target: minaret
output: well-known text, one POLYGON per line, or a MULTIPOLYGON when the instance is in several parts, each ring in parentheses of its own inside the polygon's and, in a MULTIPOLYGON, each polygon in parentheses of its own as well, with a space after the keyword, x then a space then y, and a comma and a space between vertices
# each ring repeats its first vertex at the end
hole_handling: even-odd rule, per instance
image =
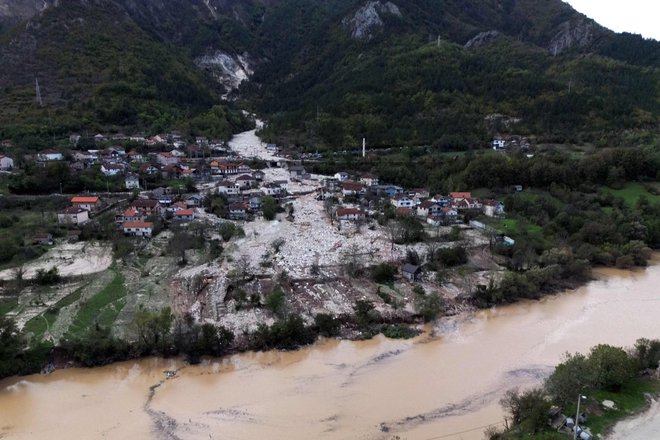
POLYGON ((366 140, 367 139, 363 138, 362 149, 362 157, 365 158, 366 156, 366 140))

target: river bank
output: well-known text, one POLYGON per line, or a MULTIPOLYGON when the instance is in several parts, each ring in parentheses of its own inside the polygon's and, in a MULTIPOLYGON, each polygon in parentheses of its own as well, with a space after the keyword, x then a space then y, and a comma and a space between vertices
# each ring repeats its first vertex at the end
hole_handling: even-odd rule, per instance
POLYGON ((449 439, 480 440, 485 425, 502 423, 502 412, 498 402, 507 389, 540 384, 566 352, 584 352, 599 342, 628 347, 638 338, 660 336, 660 302, 656 287, 660 281, 660 267, 652 266, 643 271, 596 270, 599 279, 577 290, 542 299, 479 311, 471 316, 449 317, 438 322, 429 333, 410 340, 389 340, 381 336, 364 342, 325 340, 293 352, 251 352, 205 361, 199 366, 189 366, 179 360, 148 359, 119 363, 100 368, 59 370, 48 376, 39 375, 0 380, 0 434, 17 439, 49 436, 53 438, 178 438, 182 439, 223 438, 357 439, 390 439, 396 435, 409 440, 441 436, 449 439), (169 378, 165 371, 178 371, 169 378))

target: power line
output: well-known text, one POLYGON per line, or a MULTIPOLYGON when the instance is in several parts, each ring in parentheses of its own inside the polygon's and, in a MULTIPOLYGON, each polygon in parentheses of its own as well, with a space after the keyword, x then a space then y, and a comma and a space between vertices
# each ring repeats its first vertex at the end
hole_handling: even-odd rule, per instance
POLYGON ((499 421, 501 422, 496 422, 485 425, 478 427, 473 428, 458 432, 456 432, 439 436, 431 437, 424 439, 425 440, 435 440, 447 438, 458 435, 478 430, 487 428, 491 426, 494 426, 501 425, 505 423, 504 421, 499 421))

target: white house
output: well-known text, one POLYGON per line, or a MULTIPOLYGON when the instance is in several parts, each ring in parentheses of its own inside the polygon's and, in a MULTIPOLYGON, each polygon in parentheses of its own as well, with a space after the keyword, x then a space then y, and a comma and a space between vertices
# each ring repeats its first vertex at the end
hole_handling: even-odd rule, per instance
POLYGON ((179 163, 179 158, 175 156, 170 152, 161 152, 156 155, 156 159, 159 164, 163 166, 175 165, 179 163))
POLYGON ((76 225, 86 223, 89 219, 89 211, 80 207, 72 206, 62 211, 58 212, 58 223, 61 224, 76 225))
POLYGON ((104 175, 109 177, 118 175, 122 173, 124 169, 123 165, 108 163, 103 163, 101 166, 101 171, 104 175))
POLYGON ((360 182, 369 187, 374 186, 379 184, 379 180, 378 177, 371 174, 364 174, 364 175, 360 177, 360 182))
POLYGON ((362 220, 364 220, 365 216, 364 212, 362 210, 355 208, 338 208, 336 211, 336 218, 341 222, 356 222, 362 220))
POLYGON ((348 180, 349 178, 349 174, 345 172, 339 172, 332 176, 340 182, 343 182, 348 180))
POLYGON ((504 149, 506 144, 504 139, 494 139, 491 144, 493 150, 499 150, 504 149))
POLYGON ((123 223, 122 228, 125 235, 136 236, 151 237, 153 230, 153 222, 135 221, 131 221, 123 223))
POLYGON ((64 156, 61 152, 54 150, 46 150, 39 152, 37 155, 38 160, 43 162, 52 161, 59 161, 64 160, 64 156))
POLYGON ((139 177, 138 175, 131 173, 130 173, 126 175, 125 180, 125 185, 127 189, 138 189, 140 188, 139 177))
POLYGON ((265 195, 278 197, 277 196, 283 195, 287 192, 286 191, 283 187, 278 184, 274 183, 267 183, 261 188, 265 195))
POLYGON ((71 202, 74 207, 78 207, 88 211, 93 211, 97 209, 101 206, 101 201, 99 197, 95 196, 76 196, 71 199, 71 202))
POLYGON ((500 215, 504 213, 504 204, 498 201, 494 200, 485 200, 482 206, 483 212, 486 216, 493 217, 497 215, 500 215))
POLYGON ((240 184, 233 182, 225 182, 227 181, 218 183, 218 193, 228 195, 237 195, 241 194, 240 184))
POLYGON ((14 163, 13 159, 7 156, 1 155, 0 156, 0 170, 4 171, 8 171, 13 169, 14 165, 14 163))
POLYGON ((194 219, 194 213, 193 209, 180 209, 175 212, 174 215, 175 220, 182 221, 190 221, 194 219))
POLYGON ((391 200, 392 205, 396 207, 397 208, 412 208, 415 204, 414 200, 403 194, 396 194, 391 200))
POLYGON ((345 181, 341 183, 342 191, 343 196, 351 196, 360 194, 364 192, 364 185, 360 183, 351 181, 345 181))

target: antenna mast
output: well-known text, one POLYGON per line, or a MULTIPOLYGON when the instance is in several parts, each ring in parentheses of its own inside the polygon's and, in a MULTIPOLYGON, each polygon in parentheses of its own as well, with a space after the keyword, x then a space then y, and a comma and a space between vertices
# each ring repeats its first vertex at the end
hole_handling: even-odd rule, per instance
POLYGON ((38 80, 39 79, 35 77, 35 86, 36 98, 36 102, 40 105, 38 106, 43 106, 43 103, 40 88, 38 80))

